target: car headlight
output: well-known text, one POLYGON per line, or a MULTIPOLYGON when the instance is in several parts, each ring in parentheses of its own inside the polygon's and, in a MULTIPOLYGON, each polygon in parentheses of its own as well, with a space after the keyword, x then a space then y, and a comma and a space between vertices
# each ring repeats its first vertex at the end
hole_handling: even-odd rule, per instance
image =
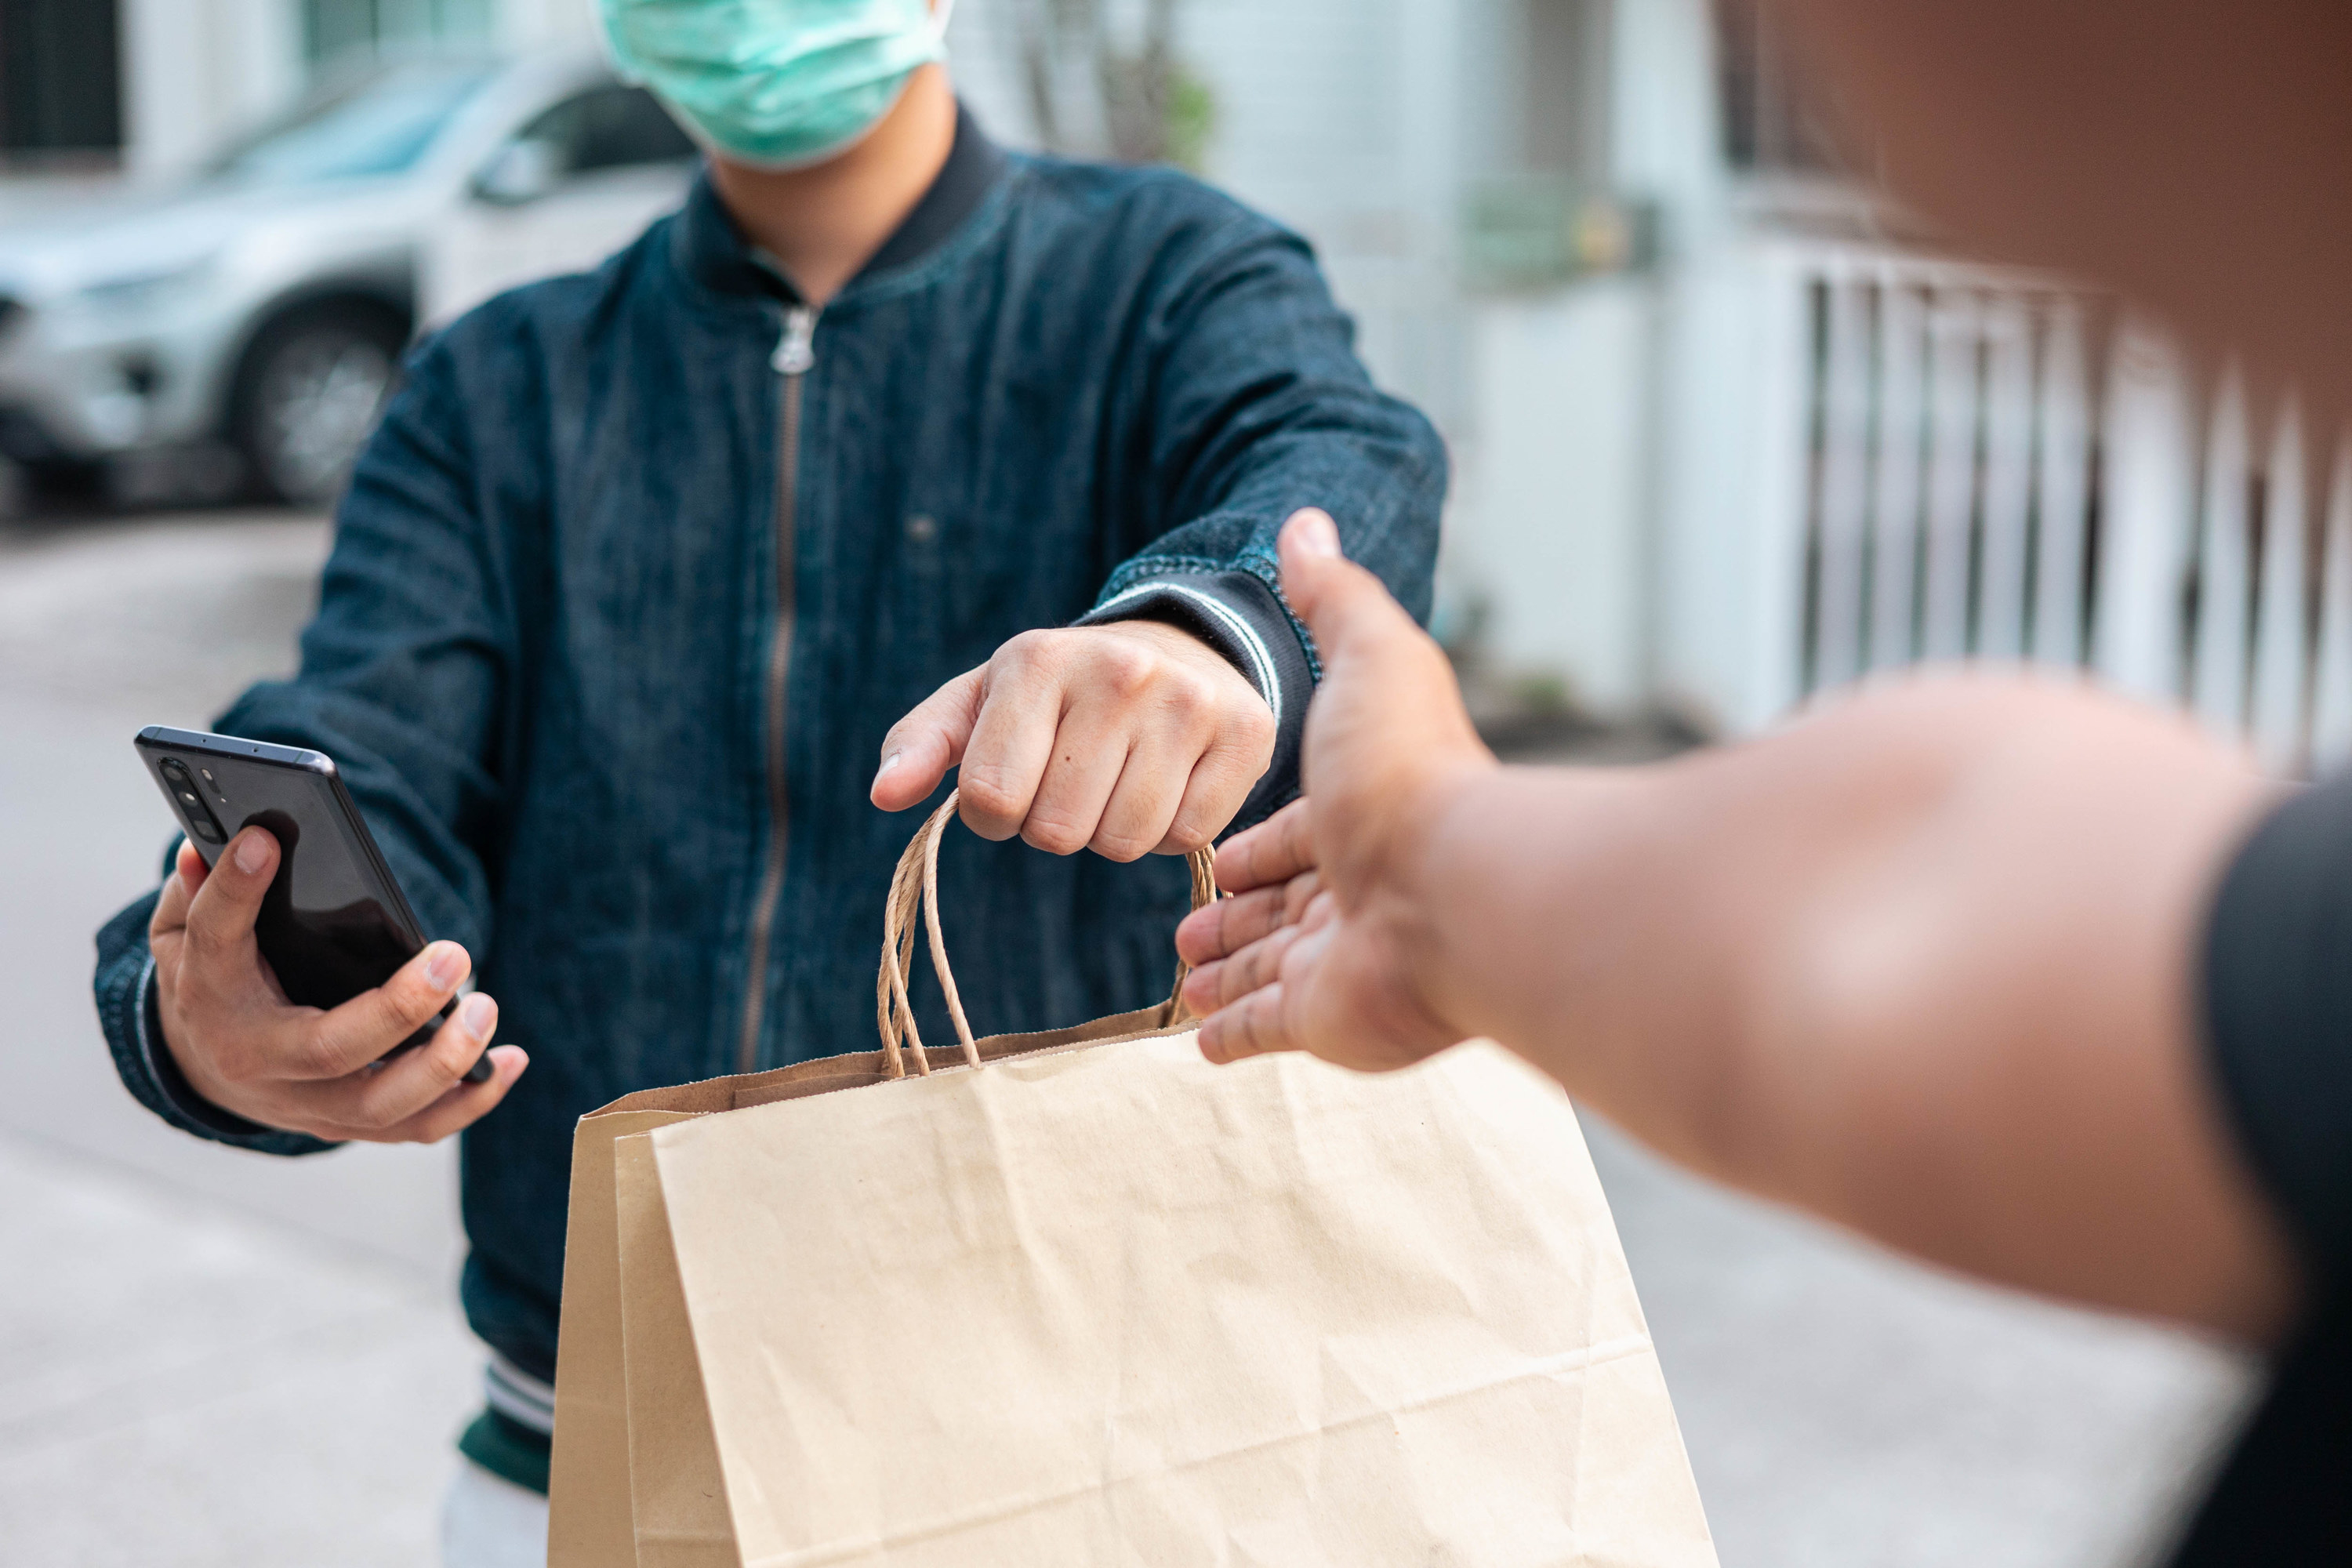
POLYGON ((161 268, 112 276, 82 285, 76 292, 77 301, 88 307, 102 310, 144 310, 180 296, 202 285, 212 272, 216 258, 210 254, 161 268))

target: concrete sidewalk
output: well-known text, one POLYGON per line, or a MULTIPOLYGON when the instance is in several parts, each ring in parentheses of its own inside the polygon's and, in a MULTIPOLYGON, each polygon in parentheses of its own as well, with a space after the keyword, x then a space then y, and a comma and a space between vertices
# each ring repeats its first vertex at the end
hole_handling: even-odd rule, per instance
MULTIPOLYGON (((325 534, 314 519, 187 515, 0 539, 0 978, 12 1003, 0 1045, 0 1567, 431 1563, 433 1512, 456 1431, 474 1407, 478 1355, 456 1316, 453 1151, 355 1149, 298 1163, 249 1157, 174 1134, 134 1106, 114 1080, 89 1003, 89 933, 156 877, 169 817, 129 752, 141 723, 203 724, 248 678, 287 668, 325 534)), ((1727 1568, 2051 1568, 2136 1563, 2198 1471, 2249 1385, 2243 1367, 2180 1339, 1978 1290, 1915 1268, 1674 1173, 1587 1119, 1727 1568)))
POLYGON ((433 1563, 436 1499, 454 1462, 449 1444, 479 1399, 477 1357, 445 1281, 330 1246, 226 1205, 47 1146, 0 1137, 0 1182, 12 1196, 0 1215, 0 1247, 9 1280, 0 1299, 0 1563, 43 1568, 364 1564, 404 1568, 433 1563))

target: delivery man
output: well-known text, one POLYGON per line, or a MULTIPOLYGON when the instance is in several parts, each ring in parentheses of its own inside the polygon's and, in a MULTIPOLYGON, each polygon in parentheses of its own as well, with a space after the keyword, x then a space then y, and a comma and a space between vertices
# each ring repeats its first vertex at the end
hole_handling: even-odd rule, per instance
POLYGON ((465 1309, 493 1360, 446 1518, 452 1562, 539 1562, 572 1121, 625 1091, 870 1047, 882 900, 917 805, 959 764, 969 837, 950 845, 940 885, 970 1016, 993 1031, 1066 1025, 1164 997, 1189 881, 1175 856, 1290 797, 1315 655, 1276 592, 1276 532, 1296 509, 1320 506, 1403 603, 1426 612, 1444 476, 1443 447, 1422 416, 1372 387, 1304 243, 1181 174, 1008 155, 960 110, 943 68, 942 20, 920 0, 604 0, 610 45, 709 149, 708 169, 686 205, 596 271, 508 293, 420 346, 352 478, 298 675, 247 692, 216 728, 331 754, 435 942, 387 985, 327 1014, 287 1005, 256 952, 251 924, 280 852, 265 831, 239 835, 208 877, 193 853, 100 933, 96 994, 114 1057, 133 1095, 185 1131, 251 1150, 299 1155, 346 1140, 433 1141, 464 1130, 465 1309), (472 975, 478 985, 427 1047, 370 1068, 472 975), (488 1082, 459 1078, 488 1048, 488 1082))

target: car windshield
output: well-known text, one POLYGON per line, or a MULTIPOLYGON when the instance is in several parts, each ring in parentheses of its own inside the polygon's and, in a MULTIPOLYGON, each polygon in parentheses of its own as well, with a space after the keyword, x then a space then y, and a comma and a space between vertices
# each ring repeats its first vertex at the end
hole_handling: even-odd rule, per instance
POLYGON ((314 97, 291 114, 230 149, 210 167, 213 177, 244 183, 291 183, 402 174, 415 166, 458 109, 488 79, 492 68, 478 63, 413 63, 384 70, 314 97))

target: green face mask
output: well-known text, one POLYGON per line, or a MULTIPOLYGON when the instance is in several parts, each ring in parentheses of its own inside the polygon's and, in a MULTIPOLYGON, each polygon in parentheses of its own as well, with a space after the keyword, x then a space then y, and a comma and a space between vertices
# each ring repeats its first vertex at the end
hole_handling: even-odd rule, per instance
POLYGON ((923 0, 600 0, 604 26, 614 59, 625 78, 642 83, 672 108, 709 150, 759 168, 785 169, 823 162, 856 142, 890 110, 915 68, 944 58, 944 29, 952 0, 943 0, 935 16, 923 0))

